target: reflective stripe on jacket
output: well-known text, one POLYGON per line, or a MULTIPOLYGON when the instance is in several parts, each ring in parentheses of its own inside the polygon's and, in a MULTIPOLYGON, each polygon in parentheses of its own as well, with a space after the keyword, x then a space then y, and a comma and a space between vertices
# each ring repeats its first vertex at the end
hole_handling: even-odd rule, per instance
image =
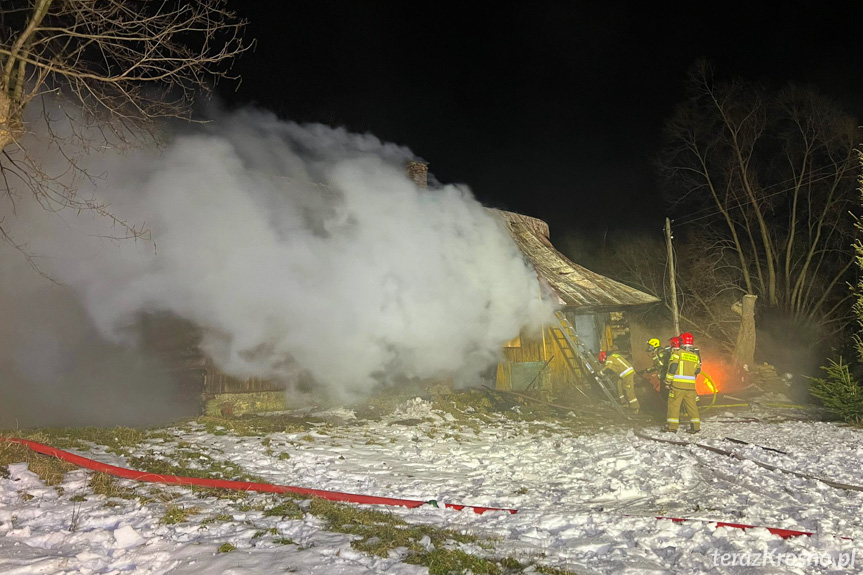
POLYGON ((664 381, 667 372, 669 359, 670 359, 671 349, 667 347, 655 351, 653 357, 653 367, 652 371, 656 372, 661 381, 664 381))
POLYGON ((695 383, 697 375, 700 371, 701 363, 700 357, 692 350, 684 349, 676 349, 671 354, 669 361, 668 371, 666 375, 666 382, 671 384, 678 389, 695 389, 695 383))
POLYGON ((654 368, 660 373, 666 369, 670 355, 670 349, 666 348, 667 349, 660 349, 654 352, 653 361, 654 368))
POLYGON ((628 362, 620 355, 616 353, 608 354, 605 364, 603 368, 611 371, 620 378, 622 378, 634 373, 634 369, 629 362, 628 362))

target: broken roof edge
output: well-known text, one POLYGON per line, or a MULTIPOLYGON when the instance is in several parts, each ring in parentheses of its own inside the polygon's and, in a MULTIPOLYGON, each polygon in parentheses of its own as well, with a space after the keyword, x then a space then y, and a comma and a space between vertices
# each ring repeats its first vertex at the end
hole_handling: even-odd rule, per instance
POLYGON ((541 278, 545 280, 558 296, 562 304, 570 308, 577 308, 583 311, 613 311, 659 303, 659 298, 592 271, 571 261, 554 247, 549 238, 550 233, 548 224, 542 220, 521 214, 492 208, 486 208, 489 212, 502 220, 522 253, 541 278))

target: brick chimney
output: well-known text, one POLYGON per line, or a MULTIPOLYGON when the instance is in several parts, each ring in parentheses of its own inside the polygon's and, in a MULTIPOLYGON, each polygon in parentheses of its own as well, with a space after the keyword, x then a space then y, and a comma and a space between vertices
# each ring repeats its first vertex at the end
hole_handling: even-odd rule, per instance
POLYGON ((408 160, 405 165, 406 173, 415 184, 416 185, 421 188, 428 188, 428 164, 424 162, 412 160, 408 160))

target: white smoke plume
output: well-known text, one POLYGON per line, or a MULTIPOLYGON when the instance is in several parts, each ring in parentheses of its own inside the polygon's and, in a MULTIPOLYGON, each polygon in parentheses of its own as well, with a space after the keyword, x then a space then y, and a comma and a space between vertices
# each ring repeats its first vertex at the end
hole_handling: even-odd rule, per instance
MULTIPOLYGON (((225 373, 238 377, 258 376, 290 382, 301 369, 336 396, 347 398, 395 377, 432 377, 475 372, 496 362, 503 342, 517 336, 521 327, 537 326, 549 318, 550 308, 541 301, 538 282, 500 221, 480 205, 465 187, 448 185, 428 190, 419 188, 405 175, 404 162, 414 156, 408 149, 340 129, 284 122, 265 112, 247 111, 219 115, 209 124, 175 132, 165 148, 138 150, 124 155, 107 149, 85 156, 82 166, 101 177, 80 191, 108 201, 111 212, 134 224, 146 224, 154 241, 114 242, 101 237, 118 233, 109 220, 94 214, 48 213, 28 200, 28 190, 18 190, 17 215, 11 215, 9 202, 1 204, 7 230, 37 256, 40 268, 76 294, 87 320, 111 346, 135 346, 126 328, 140 312, 166 311, 193 322, 204 331, 203 349, 225 373)), ((45 280, 22 268, 20 257, 7 245, 1 246, 4 308, 23 294, 34 297, 28 286, 45 280)), ((18 365, 31 378, 54 378, 62 386, 62 368, 40 374, 18 365)), ((72 350, 67 339, 55 338, 52 358, 72 350)), ((61 171, 64 159, 45 156, 47 165, 61 171)), ((0 351, 7 361, 11 350, 0 351)))

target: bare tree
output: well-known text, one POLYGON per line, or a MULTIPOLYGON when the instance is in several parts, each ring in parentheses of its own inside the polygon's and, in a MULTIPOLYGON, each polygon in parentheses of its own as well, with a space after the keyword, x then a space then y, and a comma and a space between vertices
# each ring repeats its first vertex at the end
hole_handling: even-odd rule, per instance
MULTIPOLYGON (((739 316, 733 310, 733 304, 739 301, 744 292, 739 284, 738 271, 730 246, 725 242, 701 235, 676 242, 675 254, 676 264, 682 272, 678 277, 680 314, 681 323, 686 330, 696 333, 701 341, 706 337, 728 351, 732 350, 739 323, 739 316)), ((615 239, 604 249, 601 270, 627 284, 657 297, 663 302, 665 310, 664 319, 670 322, 671 300, 668 292, 667 261, 664 239, 657 233, 655 237, 627 236, 615 239)))
POLYGON ((857 121, 839 111, 833 103, 811 90, 791 86, 774 95, 760 87, 740 81, 717 82, 709 65, 701 62, 690 75, 689 96, 666 126, 666 141, 659 165, 666 192, 675 198, 678 226, 688 226, 691 237, 699 236, 706 242, 704 255, 720 253, 724 264, 735 268, 739 287, 759 297, 759 301, 795 325, 816 326, 819 337, 828 338, 852 321, 850 293, 846 287, 853 262, 854 217, 857 121))
MULTIPOLYGON (((197 96, 221 78, 232 78, 229 63, 250 46, 241 38, 246 23, 225 8, 226 0, 1 0, 0 5, 0 184, 14 210, 14 184, 29 190, 46 209, 95 210, 113 218, 102 203, 77 195, 74 184, 44 171, 24 142, 31 127, 27 125, 25 111, 49 94, 73 103, 77 113, 53 118, 47 109, 40 115, 56 144, 63 149, 73 172, 77 170, 75 156, 101 140, 130 145, 155 135, 154 122, 163 117, 190 119, 197 96), (57 130, 57 122, 65 123, 62 130, 57 130)), ((130 226, 124 226, 131 235, 141 232, 130 226)))

